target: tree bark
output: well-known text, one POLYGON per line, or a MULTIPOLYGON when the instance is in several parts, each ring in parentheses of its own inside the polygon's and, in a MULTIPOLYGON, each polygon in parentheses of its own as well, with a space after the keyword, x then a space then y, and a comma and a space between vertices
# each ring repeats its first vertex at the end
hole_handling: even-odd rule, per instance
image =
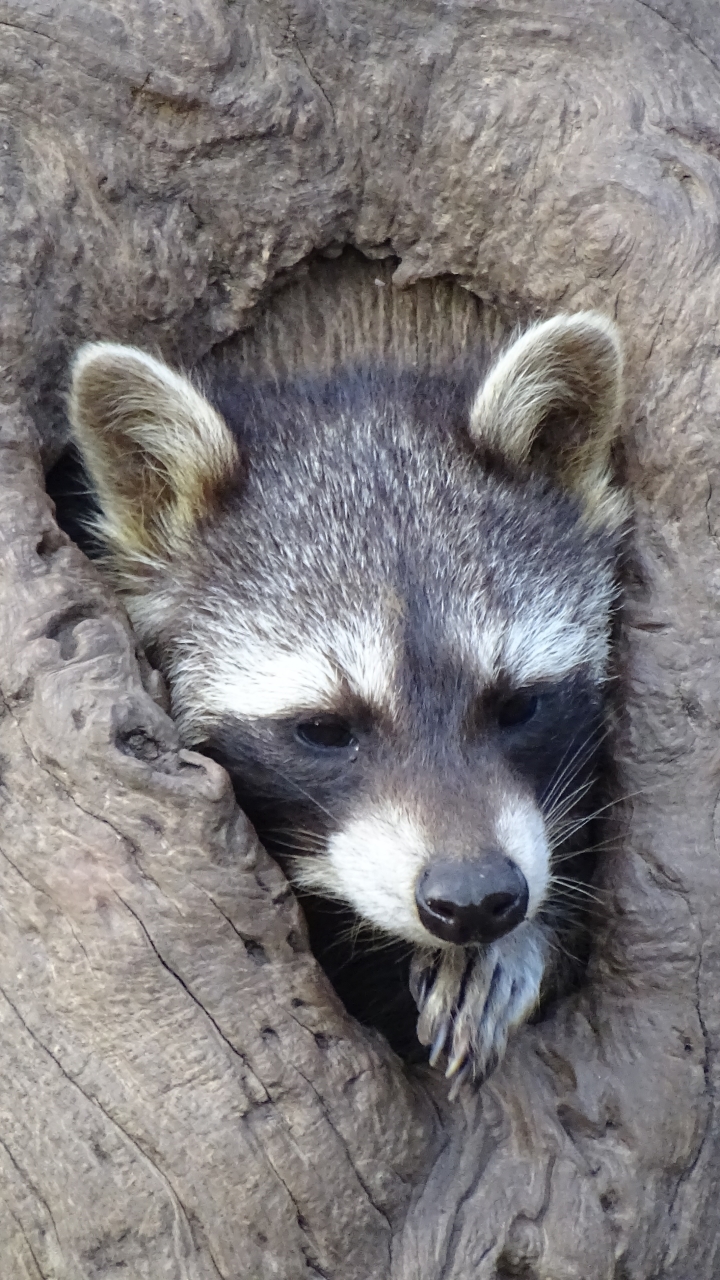
POLYGON ((5 1280, 96 1280, 100 1278, 484 1280, 710 1280, 718 1274, 720 963, 719 755, 720 415, 720 27, 710 0, 518 0, 513 4, 408 0, 115 0, 53 3, 0 3, 3 408, 0 423, 0 1272, 5 1280), (179 747, 157 680, 137 653, 125 618, 91 566, 56 528, 39 465, 58 454, 67 357, 81 339, 108 337, 159 349, 171 360, 198 360, 252 324, 258 308, 313 252, 346 246, 398 259, 396 287, 451 274, 502 320, 594 305, 616 316, 629 350, 624 468, 636 502, 636 536, 620 642, 624 717, 618 748, 621 796, 598 882, 603 902, 586 985, 516 1037, 504 1064, 484 1088, 447 1105, 442 1078, 400 1065, 381 1039, 350 1021, 309 953, 300 915, 282 875, 254 840, 219 767, 179 747))

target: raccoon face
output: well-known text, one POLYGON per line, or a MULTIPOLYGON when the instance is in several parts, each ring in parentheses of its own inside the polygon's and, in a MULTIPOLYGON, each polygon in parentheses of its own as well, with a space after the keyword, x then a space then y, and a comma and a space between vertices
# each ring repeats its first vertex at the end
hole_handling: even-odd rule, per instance
MULTIPOLYGON (((167 676, 182 737, 224 763, 259 834, 301 887, 345 904, 376 929, 425 949, 487 948, 541 920, 552 891, 554 850, 565 841, 592 792, 602 727, 617 535, 624 518, 623 499, 610 480, 609 455, 619 416, 621 359, 615 327, 591 312, 537 324, 513 343, 480 383, 382 371, 343 370, 320 382, 295 378, 286 385, 215 388, 216 408, 190 381, 133 348, 102 344, 82 348, 74 364, 70 418, 100 503, 97 531, 140 638, 167 676)), ((533 962, 538 981, 516 1018, 527 1015, 543 969, 533 962)))
POLYGON ((551 846, 571 789, 559 776, 565 763, 576 797, 590 789, 594 759, 602 730, 602 695, 586 675, 574 674, 556 681, 537 681, 512 690, 504 683, 483 686, 464 676, 458 667, 418 669, 404 651, 400 708, 370 702, 338 686, 335 700, 251 719, 238 713, 213 726, 202 744, 234 777, 238 797, 264 839, 301 887, 351 906, 360 917, 388 935, 425 947, 491 943, 538 914, 547 898, 551 876, 551 846))

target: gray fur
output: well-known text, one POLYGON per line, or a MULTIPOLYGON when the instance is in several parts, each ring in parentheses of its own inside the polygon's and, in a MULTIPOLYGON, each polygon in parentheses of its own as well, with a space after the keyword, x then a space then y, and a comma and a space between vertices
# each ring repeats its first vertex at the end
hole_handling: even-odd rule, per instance
MULTIPOLYGON (((533 367, 534 385, 521 401, 530 426, 510 421, 507 438, 526 442, 503 456, 497 404, 512 419, 512 386, 492 387, 492 451, 484 453, 480 363, 452 377, 360 368, 266 384, 231 383, 209 391, 234 440, 219 451, 214 415, 213 459, 240 456, 198 518, 188 521, 189 499, 163 490, 162 526, 144 511, 136 527, 151 530, 141 552, 113 522, 112 475, 92 473, 104 503, 102 527, 109 570, 125 595, 140 638, 165 672, 184 742, 209 750, 227 764, 263 838, 305 890, 345 903, 374 928, 414 947, 410 984, 420 1012, 418 1034, 457 1080, 482 1076, 503 1054, 509 1031, 531 1013, 551 975, 558 915, 552 908, 553 857, 568 850, 568 820, 586 819, 602 722, 621 506, 607 476, 607 453, 619 404, 619 357, 616 336, 606 321, 581 320, 604 360, 597 424, 589 375, 573 368, 573 414, 588 417, 579 462, 532 464, 535 435, 551 417, 564 357, 556 357, 550 391, 533 367), (531 888, 527 920, 488 947, 439 944, 418 921, 412 888, 424 865, 436 855, 472 859, 496 846, 519 864, 531 888), (335 714, 358 726, 352 755, 316 758, 298 746, 292 726, 314 714, 335 714), (497 699, 523 689, 538 689, 547 744, 504 731, 494 718, 497 699), (587 442, 595 430, 602 443, 594 455, 587 442)), ((73 404, 82 406, 83 431, 92 433, 93 412, 77 376, 73 404)), ((553 347, 548 327, 539 326, 540 346, 553 347)), ((134 481, 123 476, 123 503, 134 481)), ((141 426, 133 431, 134 467, 141 426)), ((85 450, 91 470, 99 451, 85 450)))

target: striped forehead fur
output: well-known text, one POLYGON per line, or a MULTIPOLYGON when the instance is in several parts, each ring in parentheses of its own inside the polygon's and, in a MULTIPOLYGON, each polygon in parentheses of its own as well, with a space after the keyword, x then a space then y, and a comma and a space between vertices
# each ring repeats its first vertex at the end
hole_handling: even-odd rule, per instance
POLYGON ((175 708, 186 741, 201 737, 207 724, 229 715, 244 720, 268 718, 281 719, 303 712, 332 711, 348 694, 383 712, 392 712, 397 696, 397 664, 400 659, 392 636, 380 619, 357 616, 324 632, 304 635, 290 625, 284 629, 278 616, 242 615, 230 608, 219 618, 204 621, 176 651, 171 670, 175 708))
POLYGON ((501 605, 471 591, 462 599, 453 601, 446 614, 446 635, 459 663, 473 671, 482 683, 491 684, 500 677, 517 687, 560 680, 575 670, 586 669, 598 683, 604 681, 609 654, 610 634, 609 619, 617 590, 612 572, 598 573, 592 583, 584 584, 584 591, 574 590, 571 582, 536 581, 536 592, 528 589, 527 579, 512 582, 512 566, 506 584, 508 600, 501 605))
MULTIPOLYGON (((313 624, 306 616, 301 623, 290 599, 284 611, 264 616, 226 599, 222 611, 196 615, 196 622, 174 646, 168 675, 172 684, 174 705, 186 742, 201 740, 206 725, 229 715, 242 719, 283 718, 304 711, 333 711, 348 693, 391 718, 399 713, 403 671, 409 662, 408 637, 401 617, 392 604, 383 613, 374 599, 372 610, 358 591, 357 613, 313 624)), ((448 659, 474 678, 478 693, 501 678, 515 687, 559 680, 582 667, 599 683, 604 680, 609 646, 608 612, 615 589, 611 575, 605 573, 584 595, 545 584, 534 594, 523 581, 516 583, 514 607, 503 607, 481 592, 462 592, 432 621, 438 660, 448 659)), ((161 614, 173 617, 173 592, 167 591, 129 603, 131 615, 141 635, 158 628, 161 614)))
POLYGON ((335 387, 266 388, 224 411, 245 437, 252 463, 238 495, 231 495, 183 556, 169 555, 167 570, 150 573, 127 603, 144 641, 162 636, 166 662, 188 730, 193 718, 222 714, 269 715, 329 702, 343 677, 358 695, 375 704, 391 705, 408 632, 419 628, 439 653, 445 648, 487 684, 501 673, 519 684, 559 678, 581 665, 602 681, 607 657, 610 607, 614 590, 613 539, 580 523, 574 502, 533 476, 506 477, 485 470, 458 431, 468 410, 464 390, 446 379, 386 381, 376 371, 366 379, 360 372, 335 387))

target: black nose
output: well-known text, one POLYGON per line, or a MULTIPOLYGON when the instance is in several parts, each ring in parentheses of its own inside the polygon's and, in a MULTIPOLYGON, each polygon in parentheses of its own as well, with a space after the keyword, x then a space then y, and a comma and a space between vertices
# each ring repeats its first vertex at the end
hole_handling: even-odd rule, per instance
POLYGON ((498 851, 489 851, 472 861, 452 860, 438 860, 429 865, 420 876, 416 888, 416 902, 421 922, 430 933, 444 941, 462 945, 473 942, 488 943, 508 933, 525 918, 528 902, 528 886, 525 877, 516 865, 498 851))

